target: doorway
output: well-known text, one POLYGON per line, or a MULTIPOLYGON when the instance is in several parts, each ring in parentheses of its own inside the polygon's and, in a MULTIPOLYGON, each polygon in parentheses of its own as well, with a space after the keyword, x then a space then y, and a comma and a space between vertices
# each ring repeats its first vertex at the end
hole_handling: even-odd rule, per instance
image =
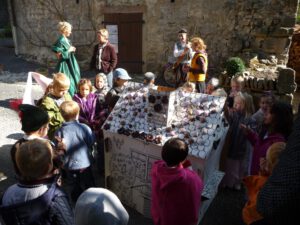
POLYGON ((142 67, 144 62, 142 60, 142 35, 143 13, 109 13, 104 15, 104 25, 108 30, 110 34, 110 42, 116 47, 118 58, 118 62, 117 66, 126 69, 130 73, 142 73, 142 67))

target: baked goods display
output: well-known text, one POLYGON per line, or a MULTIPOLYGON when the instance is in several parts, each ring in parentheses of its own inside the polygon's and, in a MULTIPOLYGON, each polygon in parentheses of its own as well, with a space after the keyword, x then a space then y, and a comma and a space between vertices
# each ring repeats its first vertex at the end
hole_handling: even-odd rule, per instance
POLYGON ((178 137, 185 140, 189 144, 190 154, 191 155, 205 159, 212 148, 214 143, 222 137, 225 131, 224 126, 223 112, 222 112, 225 101, 225 97, 220 97, 197 93, 191 93, 185 92, 179 89, 169 92, 160 92, 154 89, 149 89, 130 81, 130 84, 116 105, 104 124, 102 128, 107 131, 124 135, 144 141, 156 144, 161 145, 171 137, 178 137))

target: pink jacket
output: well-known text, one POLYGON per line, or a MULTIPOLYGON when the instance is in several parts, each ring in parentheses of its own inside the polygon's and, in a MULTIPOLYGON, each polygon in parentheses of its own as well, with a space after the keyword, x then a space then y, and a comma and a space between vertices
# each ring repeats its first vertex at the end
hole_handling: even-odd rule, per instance
POLYGON ((286 141, 283 135, 279 133, 268 134, 265 138, 261 139, 258 135, 258 134, 254 132, 250 132, 247 136, 248 140, 250 141, 253 146, 253 151, 252 158, 250 175, 257 175, 259 174, 260 166, 260 158, 264 158, 266 157, 266 153, 268 149, 273 143, 280 142, 284 142, 286 141))
POLYGON ((185 168, 181 165, 175 168, 169 168, 163 160, 154 162, 151 173, 152 181, 152 196, 151 213, 155 225, 188 225, 197 224, 201 200, 201 195, 204 186, 202 181, 198 175, 192 170, 185 168))

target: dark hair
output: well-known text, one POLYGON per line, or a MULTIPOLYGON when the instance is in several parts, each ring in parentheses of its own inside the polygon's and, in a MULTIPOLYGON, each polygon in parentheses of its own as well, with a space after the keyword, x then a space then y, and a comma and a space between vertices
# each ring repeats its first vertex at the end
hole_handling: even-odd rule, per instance
POLYGON ((293 113, 291 104, 279 101, 277 101, 271 106, 270 113, 272 114, 273 118, 272 120, 273 122, 270 128, 270 131, 273 132, 278 132, 284 135, 286 139, 288 137, 292 130, 293 122, 293 113))
POLYGON ((163 146, 161 155, 163 160, 165 161, 168 166, 175 166, 179 164, 181 162, 185 160, 188 155, 188 151, 189 151, 187 143, 183 140, 179 138, 172 138, 165 142, 165 144, 163 146))

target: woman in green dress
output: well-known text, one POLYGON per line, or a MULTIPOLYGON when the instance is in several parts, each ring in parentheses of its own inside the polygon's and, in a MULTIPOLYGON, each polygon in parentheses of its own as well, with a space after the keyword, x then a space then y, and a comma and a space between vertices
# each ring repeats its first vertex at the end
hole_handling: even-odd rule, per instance
POLYGON ((72 97, 76 92, 77 86, 77 85, 80 79, 80 69, 74 54, 76 50, 77 49, 73 46, 68 38, 71 34, 72 30, 72 27, 70 23, 66 22, 59 22, 58 27, 59 31, 61 35, 56 42, 52 47, 52 50, 55 52, 58 59, 58 63, 56 67, 56 72, 61 72, 65 74, 70 80, 70 87, 69 92, 72 97))

